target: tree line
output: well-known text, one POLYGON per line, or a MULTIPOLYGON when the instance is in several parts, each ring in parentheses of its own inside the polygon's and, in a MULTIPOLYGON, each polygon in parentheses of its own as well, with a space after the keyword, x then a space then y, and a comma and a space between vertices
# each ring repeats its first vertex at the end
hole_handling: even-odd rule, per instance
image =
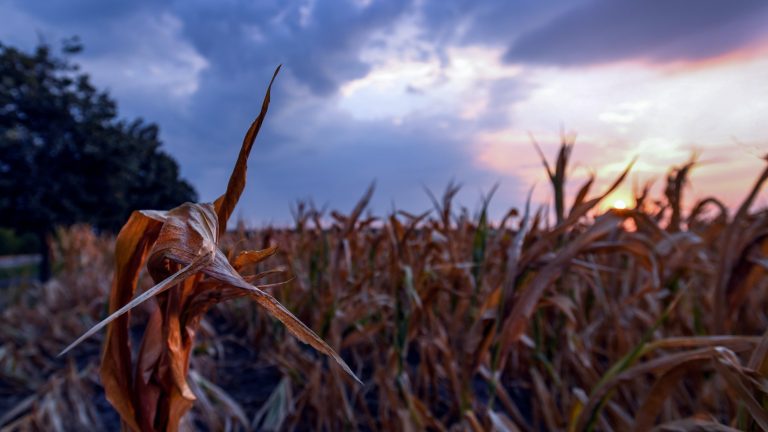
POLYGON ((97 89, 71 58, 83 49, 77 38, 64 41, 59 53, 46 44, 40 44, 30 53, 0 42, 0 228, 12 229, 19 235, 35 235, 42 257, 40 277, 44 281, 50 277, 49 242, 55 227, 81 223, 91 224, 96 230, 113 231, 119 229, 134 209, 167 209, 198 198, 194 188, 180 176, 178 163, 162 149, 158 125, 139 119, 126 120, 119 117, 116 101, 106 91, 97 89))

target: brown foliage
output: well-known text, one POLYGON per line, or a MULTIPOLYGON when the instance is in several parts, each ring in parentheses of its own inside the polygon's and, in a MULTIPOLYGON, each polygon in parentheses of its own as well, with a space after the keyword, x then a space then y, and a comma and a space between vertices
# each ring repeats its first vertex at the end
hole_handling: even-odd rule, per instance
MULTIPOLYGON (((321 352, 334 358, 350 376, 357 378, 337 353, 273 297, 245 280, 218 247, 220 235, 226 231, 226 224, 245 186, 247 158, 267 112, 271 87, 270 83, 259 115, 248 130, 226 191, 215 203, 186 203, 169 211, 138 211, 133 213, 118 235, 115 248, 116 270, 109 303, 109 316, 89 330, 64 350, 64 354, 107 325, 101 365, 101 376, 107 397, 120 415, 124 427, 138 431, 176 431, 183 416, 190 408, 195 397, 187 382, 191 350, 203 314, 216 303, 244 295, 251 297, 271 315, 281 321, 293 335, 321 352), (147 300, 152 300, 152 308, 135 361, 131 349, 129 331, 129 312, 147 300), (140 271, 145 262, 149 273, 156 285, 134 298, 140 271)), ((274 248, 261 251, 244 251, 233 261, 236 267, 257 263, 273 254, 274 248)))
MULTIPOLYGON (((223 230, 243 188, 247 155, 261 119, 251 126, 225 195, 213 204, 188 204, 167 212, 135 212, 116 240, 116 265, 103 353, 102 382, 125 427, 146 430, 195 425, 211 430, 572 430, 756 430, 768 426, 768 320, 764 312, 768 306, 768 211, 751 209, 768 175, 767 168, 732 217, 723 204, 711 196, 686 209, 681 199, 692 162, 672 172, 663 198, 651 205, 648 187, 638 194, 635 208, 597 213, 597 204, 626 177, 630 167, 606 190, 593 195, 594 177, 581 184, 570 209, 565 209, 565 181, 573 143, 564 143, 549 175, 558 196, 554 225, 537 209, 512 210, 498 223, 487 218, 487 198, 476 216, 454 206, 458 186, 450 184, 441 198, 432 197, 434 211, 413 214, 399 210, 378 219, 365 212, 374 190, 371 185, 352 211, 327 213, 306 202, 296 204, 294 229, 223 230), (316 351, 305 349, 284 333, 286 329, 346 366, 329 346, 343 353, 365 384, 357 385, 336 368, 322 368, 316 351), (287 326, 277 326, 263 314, 254 314, 253 299, 287 326), (131 353, 130 336, 138 327, 143 338, 139 351, 131 353), (139 270, 146 261, 150 283, 143 282, 139 270), (290 313, 289 309, 320 334, 315 334, 290 313), (145 293, 133 298, 142 282, 145 293), (145 299, 144 306, 126 312, 145 299)), ((62 418, 81 428, 97 428, 107 423, 92 405, 74 402, 96 392, 93 342, 84 341, 79 362, 54 359, 54 350, 88 327, 96 340, 101 337, 93 323, 100 313, 105 264, 85 266, 77 254, 90 254, 107 262, 106 240, 75 230, 61 233, 65 268, 56 282, 22 293, 3 313, 3 348, 0 352, 0 390, 13 387, 19 395, 0 422, 12 429, 62 429, 62 418)))

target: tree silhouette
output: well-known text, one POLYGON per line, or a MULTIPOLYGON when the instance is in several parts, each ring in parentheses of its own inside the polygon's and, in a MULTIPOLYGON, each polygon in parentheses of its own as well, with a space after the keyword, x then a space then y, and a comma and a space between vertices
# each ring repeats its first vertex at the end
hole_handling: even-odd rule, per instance
POLYGON ((137 119, 130 122, 118 119, 116 102, 104 91, 97 90, 90 81, 69 58, 82 49, 76 38, 65 42, 61 57, 53 56, 50 46, 42 43, 30 54, 0 43, 0 225, 22 232, 34 233, 39 239, 43 261, 39 276, 45 281, 50 275, 48 238, 56 226, 87 222, 100 230, 117 230, 133 210, 150 208, 167 209, 197 198, 193 186, 179 178, 178 164, 161 149, 157 125, 137 119))

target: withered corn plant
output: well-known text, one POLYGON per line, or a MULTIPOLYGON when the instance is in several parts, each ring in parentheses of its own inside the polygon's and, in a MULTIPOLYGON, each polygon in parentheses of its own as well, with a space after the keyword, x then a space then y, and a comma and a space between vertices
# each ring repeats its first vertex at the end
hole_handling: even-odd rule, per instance
POLYGON ((186 203, 169 211, 135 211, 117 236, 115 247, 116 268, 109 303, 109 316, 86 332, 60 354, 64 354, 81 342, 106 326, 100 373, 107 398, 118 412, 124 429, 139 431, 175 431, 196 398, 188 383, 191 350, 203 315, 213 306, 222 301, 247 296, 254 300, 301 341, 330 356, 352 377, 357 379, 352 371, 334 350, 273 297, 254 284, 264 275, 241 275, 240 271, 273 255, 277 248, 241 252, 231 262, 218 246, 220 238, 226 233, 226 225, 245 187, 247 159, 267 112, 272 84, 278 72, 278 67, 267 90, 260 113, 247 131, 240 152, 225 193, 213 203, 186 203), (129 330, 130 311, 143 302, 151 302, 151 312, 137 353, 132 352, 129 330), (134 297, 139 274, 145 262, 149 275, 157 285, 134 297))

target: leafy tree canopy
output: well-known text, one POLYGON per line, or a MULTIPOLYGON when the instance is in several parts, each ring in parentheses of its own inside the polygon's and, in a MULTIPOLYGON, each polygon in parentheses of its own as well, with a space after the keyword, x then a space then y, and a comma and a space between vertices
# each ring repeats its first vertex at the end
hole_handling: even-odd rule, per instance
POLYGON ((161 147, 157 125, 137 119, 130 121, 118 119, 116 102, 104 91, 99 91, 69 58, 82 48, 77 39, 65 41, 61 56, 54 55, 49 45, 41 44, 30 54, 0 43, 0 225, 24 232, 35 232, 44 237, 55 226, 87 222, 100 229, 117 231, 134 209, 167 209, 188 201, 196 201, 196 193, 191 185, 179 177, 179 166, 161 147))

